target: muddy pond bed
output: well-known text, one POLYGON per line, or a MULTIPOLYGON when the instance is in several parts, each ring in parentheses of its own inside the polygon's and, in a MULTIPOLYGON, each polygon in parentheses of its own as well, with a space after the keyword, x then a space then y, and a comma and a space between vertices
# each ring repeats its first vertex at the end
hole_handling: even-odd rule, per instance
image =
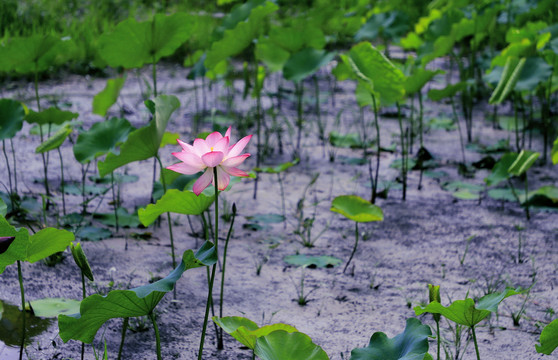
MULTIPOLYGON (((542 328, 555 318, 554 309, 558 308, 557 245, 558 233, 556 208, 531 206, 529 221, 524 210, 513 198, 488 196, 485 180, 492 170, 470 165, 486 158, 488 147, 504 143, 512 147, 516 133, 494 125, 490 108, 474 112, 473 141, 462 150, 456 123, 452 121, 450 103, 425 101, 424 120, 424 146, 432 157, 422 171, 409 169, 404 202, 401 173, 400 132, 395 106, 380 109, 381 152, 378 185, 381 193, 374 203, 383 210, 383 221, 358 223, 360 242, 349 267, 343 272, 354 246, 355 222, 331 210, 333 198, 343 195, 371 196, 371 166, 376 167, 373 111, 367 109, 361 114, 354 98, 354 83, 332 81, 324 70, 318 80, 320 125, 328 139, 319 139, 315 93, 308 91, 303 97, 304 123, 298 150, 297 146, 295 88, 272 75, 265 88, 270 94, 284 88, 273 100, 263 99, 266 126, 262 134, 261 169, 291 162, 295 153, 299 160, 278 173, 259 171, 256 197, 253 178, 244 178, 219 195, 220 241, 226 240, 234 203, 237 211, 228 247, 222 316, 243 316, 260 325, 284 323, 307 335, 333 359, 348 359, 352 349, 366 347, 373 333, 382 331, 390 338, 403 332, 407 318, 416 318, 436 331, 432 314, 416 316, 413 308, 429 304, 428 284, 440 285, 441 304, 469 297, 474 299, 509 288, 522 289, 520 294, 504 299, 497 309, 475 327, 481 356, 485 359, 536 359, 545 357, 534 350, 542 328), (469 165, 463 172, 462 155, 469 165), (362 150, 362 141, 373 141, 362 150), (277 97, 283 102, 279 113, 277 97)), ((59 152, 64 164, 65 197, 63 210, 59 157, 55 152, 49 152, 48 180, 52 196, 46 209, 42 158, 35 151, 41 138, 28 122, 13 139, 21 205, 17 227, 28 225, 36 231, 46 225, 75 232, 87 256, 95 281, 86 280, 86 295, 139 287, 166 277, 173 269, 167 216, 146 227, 141 225, 136 212, 151 203, 154 160, 135 161, 114 171, 123 181, 114 185, 122 208, 116 230, 111 183, 99 180, 97 166, 102 157, 83 166, 74 159, 73 147, 79 134, 104 118, 92 113, 91 100, 104 87, 106 80, 69 75, 40 83, 42 107, 56 106, 79 114, 59 152), (88 189, 84 195, 80 191, 82 177, 88 189)), ((181 104, 171 115, 167 129, 191 144, 198 132, 232 128, 231 144, 254 131, 255 99, 242 97, 243 83, 239 78, 229 88, 216 83, 195 98, 193 88, 201 83, 186 79, 186 71, 175 65, 159 66, 159 91, 175 95, 181 104)), ((195 359, 205 313, 209 270, 199 268, 186 271, 176 283, 176 292, 167 293, 153 312, 159 327, 163 359, 195 359)), ((82 299, 81 274, 68 249, 55 261, 21 262, 27 301, 47 298, 82 299)), ((56 318, 37 319, 28 312, 26 354, 29 359, 79 359, 81 342, 60 340, 56 318)), ((0 358, 18 358, 21 311, 13 306, 21 303, 17 267, 11 264, 0 276, 2 308, 0 358)), ((142 101, 144 71, 129 75, 117 103, 106 118, 124 116, 135 128, 148 124, 151 114, 142 101)), ((155 359, 155 335, 148 317, 130 318, 121 358, 155 359)), ((204 242, 204 228, 200 215, 170 214, 177 260, 187 249, 198 249, 204 242)), ((203 358, 228 359, 252 359, 252 351, 225 333, 223 350, 217 350, 216 327, 209 321, 203 358)), ((442 318, 443 353, 465 359, 476 359, 472 338, 466 328, 456 341, 455 324, 442 318)), ((116 358, 121 342, 122 319, 111 319, 102 325, 92 343, 98 354, 106 344, 109 358, 116 358)), ((529 188, 535 189, 556 183, 556 166, 541 162, 529 170, 529 188)), ((18 80, 2 90, 2 97, 31 102, 33 88, 18 80)), ((158 151, 165 168, 177 161, 170 153, 181 150, 173 142, 158 151)), ((240 167, 247 172, 256 167, 256 137, 244 149, 252 155, 240 167)), ((542 152, 541 134, 532 134, 529 149, 542 152)), ((214 289, 220 289, 222 262, 218 265, 214 289)), ((503 147, 489 153, 496 160, 507 150, 503 147)), ((410 104, 402 106, 402 116, 408 123, 410 104)), ((436 89, 446 78, 435 78, 428 86, 436 89)), ((213 221, 213 205, 204 214, 205 221, 213 221)), ((430 355, 436 355, 436 340, 430 338, 430 355)), ((85 346, 85 358, 94 358, 92 346, 85 346)), ((416 140, 409 159, 414 160, 419 147, 416 140)), ((522 179, 512 178, 518 190, 523 188, 522 179)), ((0 172, 8 174, 5 160, 0 162, 0 172)), ((14 210, 3 192, 8 211, 14 210)), ((314 82, 304 83, 311 90, 314 82)), ((174 185, 182 190, 186 183, 174 185)))

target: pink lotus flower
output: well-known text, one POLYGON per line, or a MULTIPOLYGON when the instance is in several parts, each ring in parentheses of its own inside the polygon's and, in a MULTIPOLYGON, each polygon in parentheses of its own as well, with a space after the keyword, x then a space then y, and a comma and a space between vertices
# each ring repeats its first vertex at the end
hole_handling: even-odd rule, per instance
POLYGON ((249 177, 247 173, 237 168, 244 160, 250 156, 250 153, 240 154, 251 139, 252 135, 246 136, 233 145, 229 147, 231 129, 230 126, 224 137, 218 132, 214 132, 207 136, 206 140, 199 138, 195 139, 192 146, 178 139, 177 141, 182 148, 181 152, 171 153, 176 157, 183 162, 166 167, 168 169, 183 174, 192 175, 204 170, 203 175, 193 184, 193 192, 198 195, 211 184, 215 185, 214 176, 214 168, 217 168, 217 182, 219 190, 225 190, 230 181, 230 176, 249 177))

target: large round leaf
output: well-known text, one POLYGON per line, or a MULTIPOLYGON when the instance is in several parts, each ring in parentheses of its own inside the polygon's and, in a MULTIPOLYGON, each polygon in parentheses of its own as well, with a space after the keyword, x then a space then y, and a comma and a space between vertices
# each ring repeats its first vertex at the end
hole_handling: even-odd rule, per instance
POLYGON ((11 38, 6 47, 0 49, 0 56, 4 58, 9 59, 6 63, 2 62, 2 66, 7 67, 2 71, 8 71, 12 69, 19 73, 24 74, 32 73, 36 71, 41 72, 47 70, 49 67, 62 64, 72 57, 75 52, 75 45, 72 40, 66 38, 62 39, 52 35, 35 35, 28 37, 11 38))
POLYGON ((536 343, 536 351, 543 354, 550 355, 558 346, 558 319, 556 319, 546 326, 541 333, 539 341, 540 345, 536 343))
POLYGON ((214 196, 206 196, 203 192, 198 196, 191 191, 187 190, 181 191, 177 189, 170 189, 154 204, 150 204, 145 208, 140 208, 138 211, 138 215, 141 222, 144 226, 148 226, 156 220, 158 216, 166 212, 170 212, 188 215, 199 215, 209 207, 214 202, 214 196))
POLYGON ((369 91, 375 95, 382 104, 390 104, 400 100, 405 93, 404 84, 405 79, 403 73, 397 68, 379 51, 369 43, 363 42, 352 47, 348 54, 341 56, 342 60, 351 71, 351 78, 357 79, 367 84, 369 91))
POLYGON ((222 317, 224 318, 213 317, 213 321, 225 331, 242 344, 251 349, 254 349, 256 345, 256 340, 260 337, 265 336, 272 332, 280 330, 290 333, 298 331, 292 326, 282 323, 278 323, 264 326, 260 328, 252 321, 243 317, 222 317))
POLYGON ((98 51, 102 57, 111 67, 138 68, 148 63, 158 62, 163 57, 171 55, 189 38, 195 19, 192 15, 184 13, 176 13, 172 15, 156 14, 151 21, 139 22, 132 18, 123 21, 117 25, 114 31, 100 35, 98 51))
POLYGON ((126 141, 120 148, 120 153, 117 155, 112 152, 108 154, 105 160, 98 163, 99 172, 102 177, 120 167, 135 161, 145 160, 150 158, 156 156, 163 140, 166 127, 170 119, 171 114, 180 107, 180 103, 176 97, 171 95, 160 95, 151 102, 155 107, 154 120, 148 125, 139 129, 132 131, 129 135, 126 141))
POLYGON ((263 360, 329 360, 328 356, 322 348, 312 342, 311 338, 303 333, 297 332, 289 333, 282 330, 276 330, 267 335, 256 339, 255 354, 263 360))
POLYGON ((25 120, 30 123, 41 125, 50 124, 60 125, 66 122, 77 118, 80 114, 68 111, 64 111, 59 109, 55 107, 51 107, 39 112, 31 111, 26 115, 25 120))
POLYGON ((25 114, 25 110, 20 102, 9 99, 0 99, 0 140, 8 139, 13 137, 22 127, 25 114))
POLYGON ((519 289, 514 290, 509 288, 500 293, 494 293, 483 296, 475 305, 474 299, 469 298, 455 301, 447 307, 445 307, 436 301, 429 303, 425 308, 418 306, 414 308, 416 316, 425 313, 440 314, 450 320, 462 325, 473 327, 485 318, 491 313, 497 312, 499 303, 509 296, 520 294, 519 289))
POLYGON ((293 54, 285 64, 283 70, 283 76, 288 80, 298 82, 313 74, 323 66, 329 63, 334 58, 336 54, 322 50, 318 50, 310 47, 301 50, 293 54))
POLYGON ((81 163, 86 163, 115 149, 118 145, 126 140, 130 132, 134 129, 127 119, 114 117, 109 120, 96 123, 87 131, 80 134, 73 148, 75 158, 81 163))
POLYGON ((166 277, 156 282, 129 290, 114 290, 103 296, 96 294, 90 296, 81 301, 80 312, 71 316, 59 315, 58 321, 60 336, 64 342, 74 339, 87 343, 91 343, 100 327, 109 319, 142 316, 151 313, 167 292, 173 289, 175 284, 186 270, 216 264, 217 256, 214 245, 207 241, 195 254, 191 249, 184 252, 181 263, 166 277))
POLYGON ((94 96, 92 105, 93 109, 93 113, 100 115, 104 117, 109 109, 117 100, 121 90, 126 80, 126 76, 112 79, 108 79, 105 88, 100 92, 94 96))
POLYGON ((383 213, 381 208, 360 197, 352 195, 343 195, 335 198, 332 202, 331 211, 339 213, 352 220, 358 222, 362 222, 383 221, 383 213))
POLYGON ((428 338, 431 334, 430 327, 421 323, 418 319, 410 318, 406 320, 406 326, 404 332, 395 336, 393 339, 389 339, 385 333, 381 332, 377 332, 373 334, 367 347, 363 348, 356 348, 351 351, 351 360, 415 360, 432 359, 428 353, 428 338))

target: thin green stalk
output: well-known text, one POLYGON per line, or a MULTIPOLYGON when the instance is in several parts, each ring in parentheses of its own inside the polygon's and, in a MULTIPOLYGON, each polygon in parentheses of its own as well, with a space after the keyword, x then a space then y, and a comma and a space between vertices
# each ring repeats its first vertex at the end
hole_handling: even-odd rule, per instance
POLYGON ((12 156, 14 169, 14 175, 13 173, 14 180, 14 184, 15 192, 17 195, 18 191, 17 170, 17 165, 14 147, 13 143, 13 139, 10 139, 10 143, 12 152, 12 156))
POLYGON ((440 360, 441 350, 440 332, 439 320, 436 320, 437 341, 437 360, 440 360))
POLYGON ((21 296, 22 312, 22 327, 21 342, 20 349, 19 360, 22 360, 23 353, 26 333, 26 321, 25 298, 21 265, 21 261, 17 260, 18 275, 18 279, 20 287, 21 296))
MULTIPOLYGON (((38 77, 37 64, 35 64, 34 85, 37 108, 38 112, 42 111, 41 110, 38 87, 38 77)), ((45 191, 47 196, 51 195, 50 194, 47 177, 47 166, 48 166, 46 158, 44 153, 41 153, 42 160, 43 164, 44 180, 45 191)), ((44 140, 44 136, 41 123, 40 125, 39 123, 39 130, 40 132, 41 144, 44 140)))
POLYGON ((525 196, 525 210, 527 221, 530 221, 530 214, 528 198, 528 176, 526 172, 525 175, 525 190, 524 188, 525 196))
POLYGON ((461 149, 463 161, 464 164, 466 164, 465 151, 464 142, 462 134, 461 127, 457 113, 455 108, 455 104, 452 96, 450 99, 451 106, 454 119, 458 127, 458 131, 460 139, 461 149))
POLYGON ((157 89, 157 81, 156 70, 156 66, 155 59, 153 59, 152 71, 153 81, 153 89, 154 97, 157 97, 158 94, 157 89))
POLYGON ((377 196, 377 188, 379 175, 380 157, 381 153, 380 132, 378 117, 378 111, 375 97, 376 96, 372 95, 374 115, 374 121, 376 130, 377 140, 377 147, 376 164, 375 175, 374 180, 372 186, 372 192, 371 203, 374 204, 377 196))
POLYGON ((471 327, 472 333, 472 335, 474 343, 477 360, 480 360, 480 355, 478 347, 476 335, 475 331, 475 327, 473 326, 471 327))
POLYGON ((57 148, 57 149, 60 161, 61 169, 61 190, 62 196, 63 210, 63 214, 66 215, 65 197, 64 180, 64 169, 63 158, 60 149, 60 147, 57 148))
POLYGON ((358 222, 355 222, 355 243, 352 252, 348 261, 344 268, 343 272, 344 274, 349 265, 356 251, 358 245, 359 239, 358 222))
POLYGON ((286 211, 285 200, 284 191, 281 174, 282 173, 278 172, 277 175, 280 188, 281 200, 282 211, 283 219, 283 226, 285 230, 286 228, 286 211))
POLYGON ((422 147, 424 146, 423 139, 423 109, 424 111, 423 104, 422 95, 421 91, 418 92, 419 108, 419 135, 420 147, 422 147))
POLYGON ((129 319, 128 317, 127 317, 123 319, 123 325, 121 333, 121 340, 119 348, 117 360, 120 360, 121 358, 122 353, 125 340, 126 333, 128 325, 129 319))
MULTIPOLYGON (((229 242, 232 232, 234 223, 236 216, 236 204, 233 203, 232 211, 232 215, 231 222, 225 243, 223 256, 222 273, 220 291, 219 313, 219 317, 222 318, 223 316, 223 303, 224 293, 225 275, 226 267, 227 253, 229 242)), ((219 327, 219 334, 218 339, 220 339, 221 346, 223 346, 223 341, 222 343, 223 335, 223 329, 219 327)))
POLYGON ((297 157, 300 157, 300 146, 302 131, 303 122, 302 115, 303 110, 302 107, 303 96, 304 88, 302 83, 295 83, 295 90, 297 98, 297 119, 296 124, 298 129, 297 138, 297 142, 296 147, 297 157))
MULTIPOLYGON (((257 144, 256 163, 256 167, 260 168, 261 158, 261 125, 262 121, 261 102, 261 90, 263 89, 258 89, 257 93, 256 106, 256 112, 257 134, 257 144)), ((258 88, 258 69, 257 62, 255 62, 255 73, 254 75, 255 87, 258 88)), ((258 179, 257 175, 254 182, 254 188, 253 199, 257 199, 258 179)))
POLYGON ((150 312, 148 315, 152 322, 154 329, 156 340, 156 346, 157 360, 162 360, 161 351, 161 346, 159 330, 156 321, 155 316, 153 312, 150 312))
MULTIPOLYGON (((217 264, 214 264, 212 268, 211 275, 209 282, 208 296, 207 300, 203 326, 198 355, 198 360, 202 359, 204 344, 209 316, 209 312, 212 301, 212 297, 215 275, 217 264)), ((214 178, 215 200, 214 208, 215 212, 215 218, 214 245, 218 255, 218 195, 219 193, 218 186, 217 169, 215 166, 214 170, 214 178)))
POLYGON ((111 172, 111 189, 113 200, 113 205, 115 220, 116 231, 118 234, 119 228, 119 223, 118 214, 117 210, 119 206, 119 202, 116 197, 115 189, 114 176, 114 172, 111 172))
POLYGON ((408 158, 407 151, 405 137, 403 129, 403 125, 400 105, 397 101, 396 105, 397 107, 398 118, 398 122, 400 130, 400 138, 401 146, 402 160, 401 173, 403 184, 402 200, 405 201, 406 199, 407 177, 407 156, 408 158))
MULTIPOLYGON (((10 194, 10 198, 12 198, 13 189, 12 184, 12 179, 11 170, 8 157, 5 146, 5 140, 2 140, 2 147, 4 156, 6 160, 7 170, 8 170, 9 184, 10 194)), ((12 209, 13 207, 13 199, 12 201, 12 209)))
MULTIPOLYGON (((86 297, 85 278, 83 271, 81 271, 82 292, 82 299, 85 299, 86 297)), ((84 358, 85 344, 86 343, 82 342, 81 347, 81 360, 85 359, 84 358)))

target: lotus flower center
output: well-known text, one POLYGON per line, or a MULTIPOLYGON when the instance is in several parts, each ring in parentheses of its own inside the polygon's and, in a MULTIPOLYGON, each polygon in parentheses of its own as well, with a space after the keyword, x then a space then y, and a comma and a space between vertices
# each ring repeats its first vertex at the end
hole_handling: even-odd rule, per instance
POLYGON ((210 151, 213 152, 214 151, 214 147, 210 147, 210 151))

